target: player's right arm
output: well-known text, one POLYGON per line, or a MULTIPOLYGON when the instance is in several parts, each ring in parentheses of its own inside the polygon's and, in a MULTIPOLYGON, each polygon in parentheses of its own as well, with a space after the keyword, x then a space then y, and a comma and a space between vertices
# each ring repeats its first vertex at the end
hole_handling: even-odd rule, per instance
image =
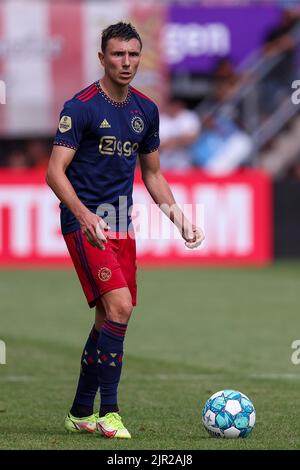
POLYGON ((46 178, 47 183, 59 199, 74 215, 80 223, 81 230, 89 242, 102 250, 105 249, 104 245, 107 241, 104 232, 108 228, 106 223, 97 215, 91 212, 79 199, 73 187, 65 173, 68 167, 73 159, 75 154, 75 150, 67 147, 54 145, 49 162, 46 178))

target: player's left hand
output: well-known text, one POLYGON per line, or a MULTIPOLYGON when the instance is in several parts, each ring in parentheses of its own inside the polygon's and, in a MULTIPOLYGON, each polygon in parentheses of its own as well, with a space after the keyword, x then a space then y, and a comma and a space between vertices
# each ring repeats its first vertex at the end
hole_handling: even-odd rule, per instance
POLYGON ((195 226, 195 225, 191 225, 189 226, 184 228, 182 235, 185 241, 185 246, 190 249, 193 249, 199 247, 204 240, 205 238, 204 234, 201 228, 195 226))

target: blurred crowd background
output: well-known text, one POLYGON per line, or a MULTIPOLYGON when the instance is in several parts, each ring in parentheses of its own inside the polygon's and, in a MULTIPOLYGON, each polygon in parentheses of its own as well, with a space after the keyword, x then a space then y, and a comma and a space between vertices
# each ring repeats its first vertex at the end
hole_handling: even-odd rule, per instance
MULTIPOLYGON (((163 170, 181 172, 197 167, 208 173, 221 175, 231 173, 245 167, 259 167, 268 172, 274 179, 283 178, 300 179, 300 140, 297 135, 300 124, 299 107, 292 102, 292 84, 300 75, 300 5, 295 1, 181 1, 157 2, 153 1, 142 2, 124 1, 112 3, 120 3, 120 19, 129 20, 136 24, 144 40, 145 62, 151 61, 151 71, 147 70, 147 63, 142 72, 142 78, 158 102, 160 108, 161 164, 163 170), (223 41, 221 27, 227 27, 230 33, 231 24, 226 24, 229 14, 238 13, 236 24, 243 52, 234 50, 237 46, 236 41, 223 49, 218 42, 223 41), (149 27, 156 33, 159 28, 159 45, 149 33, 149 27), (216 21, 210 24, 211 32, 204 28, 215 12, 216 21), (135 4, 143 12, 135 17, 133 13, 135 4), (187 19, 180 23, 180 10, 187 14, 187 19), (181 47, 182 40, 191 45, 191 49, 181 47), (143 31, 143 14, 148 22, 143 31), (248 17, 252 34, 246 29, 248 17), (209 50, 208 41, 216 42, 209 50), (162 16, 155 23, 157 12, 162 16), (261 24, 256 30, 250 25, 261 24), (128 16, 123 18, 122 7, 128 16)), ((81 78, 67 86, 69 69, 67 65, 70 60, 75 61, 72 72, 83 65, 66 56, 74 53, 65 42, 69 38, 63 38, 62 46, 50 61, 62 60, 66 65, 60 91, 61 102, 57 101, 51 111, 52 120, 49 125, 35 127, 35 118, 32 126, 18 126, 6 124, 3 115, 0 121, 0 165, 17 171, 26 168, 46 168, 55 131, 55 116, 58 116, 64 100, 68 99, 81 88, 90 84, 84 79, 88 74, 79 74, 81 78)), ((73 17, 75 8, 83 9, 89 5, 100 14, 109 7, 109 1, 66 1, 60 2, 51 2, 63 8, 63 14, 69 7, 73 17)), ((12 61, 7 55, 15 53, 13 47, 6 41, 4 28, 0 28, 0 64, 1 78, 5 80, 5 60, 12 61)), ((16 15, 22 16, 24 6, 40 9, 36 2, 30 0, 21 2, 13 1, 16 15)), ((98 48, 100 31, 105 24, 94 25, 93 29, 98 31, 91 40, 91 45, 85 40, 85 47, 92 50, 92 42, 98 48)), ((26 64, 30 69, 30 62, 39 61, 41 50, 32 47, 26 64)), ((10 105, 10 93, 14 95, 15 82, 11 87, 8 76, 7 85, 7 104, 1 106, 1 111, 10 105)), ((25 36, 24 50, 34 39, 36 18, 32 17, 32 37, 25 36)), ((34 87, 34 80, 40 81, 42 77, 29 78, 31 84, 22 81, 24 95, 29 86, 34 87)), ((101 69, 94 66, 92 80, 101 77, 101 69)), ((65 15, 62 31, 72 27, 65 15)), ((19 109, 14 102, 14 113, 26 113, 24 107, 19 109)), ((5 15, 5 2, 1 2, 2 26, 5 15)), ((145 86, 138 81, 137 85, 145 92, 145 86)), ((119 16, 115 7, 114 21, 119 16)), ((96 54, 91 59, 97 64, 96 54)), ((60 88, 59 75, 56 87, 60 88)), ((43 113, 43 106, 38 112, 43 113)))

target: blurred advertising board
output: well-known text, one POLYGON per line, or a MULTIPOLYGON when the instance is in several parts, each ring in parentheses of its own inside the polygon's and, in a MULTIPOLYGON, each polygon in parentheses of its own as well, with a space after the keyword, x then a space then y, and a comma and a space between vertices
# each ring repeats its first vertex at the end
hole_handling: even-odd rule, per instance
POLYGON ((265 37, 270 29, 278 25, 281 14, 280 5, 270 4, 261 5, 209 6, 204 6, 192 4, 182 5, 175 4, 168 9, 167 23, 164 32, 164 42, 165 58, 172 71, 210 72, 218 60, 224 57, 230 57, 235 65, 239 65, 250 53, 262 46, 265 37))
MULTIPOLYGON (((204 228, 206 239, 201 249, 187 250, 177 230, 152 201, 138 173, 134 190, 134 206, 132 215, 136 232, 138 259, 139 264, 147 266, 236 265, 265 265, 272 259, 272 227, 271 182, 266 175, 258 171, 246 170, 227 177, 209 177, 197 170, 181 175, 172 174, 166 175, 177 201, 187 216, 204 228)), ((60 230, 58 201, 44 181, 44 174, 40 172, 1 170, 0 175, 0 265, 19 268, 33 267, 70 266, 70 260, 60 230)))

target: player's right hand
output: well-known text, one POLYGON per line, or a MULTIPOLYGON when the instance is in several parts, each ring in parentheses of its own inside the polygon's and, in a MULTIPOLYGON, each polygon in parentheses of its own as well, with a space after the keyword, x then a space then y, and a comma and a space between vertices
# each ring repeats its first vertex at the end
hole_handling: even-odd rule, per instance
POLYGON ((105 250, 105 244, 107 243, 108 233, 107 233, 110 228, 104 220, 101 217, 89 211, 80 221, 81 230, 88 242, 92 245, 100 249, 101 250, 105 250))

